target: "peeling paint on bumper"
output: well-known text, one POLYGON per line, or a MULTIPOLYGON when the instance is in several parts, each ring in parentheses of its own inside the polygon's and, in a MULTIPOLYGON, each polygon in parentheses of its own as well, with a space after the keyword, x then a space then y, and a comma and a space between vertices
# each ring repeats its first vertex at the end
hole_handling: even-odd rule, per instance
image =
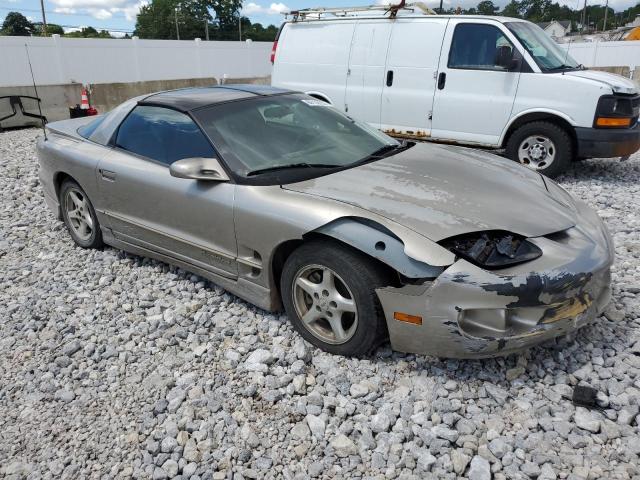
POLYGON ((594 320, 604 309, 610 300, 610 268, 613 262, 613 243, 605 227, 595 213, 584 204, 578 203, 579 223, 562 234, 529 239, 543 250, 543 255, 536 260, 510 268, 491 271, 484 270, 464 260, 458 260, 433 281, 399 288, 388 287, 377 290, 385 313, 392 347, 399 351, 455 358, 478 358, 505 355, 575 330, 594 320), (403 323, 393 319, 395 311, 423 316, 422 326, 403 323))

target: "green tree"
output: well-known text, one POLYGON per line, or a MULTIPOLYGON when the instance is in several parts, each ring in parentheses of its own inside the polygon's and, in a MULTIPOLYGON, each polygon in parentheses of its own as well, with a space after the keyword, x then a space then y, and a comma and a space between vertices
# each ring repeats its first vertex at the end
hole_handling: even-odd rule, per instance
POLYGON ((142 7, 137 17, 136 26, 134 34, 142 38, 165 39, 176 39, 179 31, 180 39, 206 38, 206 25, 211 25, 212 17, 209 11, 210 6, 210 0, 154 0, 150 3, 142 7), (178 26, 176 31, 176 17, 178 26))
MULTIPOLYGON (((47 36, 50 36, 54 34, 64 35, 64 29, 59 25, 51 23, 47 23, 47 36)), ((42 22, 34 22, 33 24, 35 28, 35 35, 42 35, 42 22)))
POLYGON ((485 15, 494 15, 498 12, 499 8, 490 0, 483 0, 477 5, 476 9, 478 14, 485 15))
POLYGON ((501 15, 509 17, 522 18, 522 3, 516 0, 511 0, 504 8, 501 13, 501 15))
POLYGON ((32 22, 29 21, 25 16, 18 12, 9 12, 5 18, 0 32, 2 35, 15 36, 31 36, 36 30, 32 22))

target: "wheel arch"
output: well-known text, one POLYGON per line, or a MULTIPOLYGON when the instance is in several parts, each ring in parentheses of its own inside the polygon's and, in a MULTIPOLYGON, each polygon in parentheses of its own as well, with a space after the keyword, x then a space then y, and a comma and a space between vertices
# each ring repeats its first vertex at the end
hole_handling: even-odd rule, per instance
POLYGON ((572 119, 564 114, 554 111, 539 110, 535 111, 527 111, 520 114, 512 120, 503 133, 500 143, 501 148, 505 148, 512 134, 520 127, 528 123, 539 121, 546 121, 554 124, 566 131, 572 142, 573 151, 577 152, 577 137, 572 119))
POLYGON ((413 259, 404 252, 404 244, 402 240, 382 225, 365 218, 355 217, 341 217, 304 234, 300 239, 287 240, 277 245, 271 258, 270 270, 274 288, 277 289, 277 298, 281 301, 280 281, 285 262, 292 253, 302 245, 314 241, 327 241, 357 251, 375 263, 382 266, 393 274, 389 285, 399 286, 401 279, 411 282, 416 282, 437 277, 446 268, 441 266, 433 266, 413 259))

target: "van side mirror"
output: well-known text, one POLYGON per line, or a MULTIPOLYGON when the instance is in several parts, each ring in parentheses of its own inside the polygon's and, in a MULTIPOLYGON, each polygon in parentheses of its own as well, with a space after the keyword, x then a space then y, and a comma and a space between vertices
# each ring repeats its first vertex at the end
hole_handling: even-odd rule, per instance
POLYGON ((496 52, 495 65, 499 67, 503 68, 508 71, 512 71, 517 70, 520 66, 520 58, 514 58, 514 52, 511 46, 504 45, 497 48, 496 52))
POLYGON ((170 175, 174 177, 207 181, 226 182, 230 179, 216 158, 209 158, 195 157, 193 158, 187 158, 176 161, 170 165, 170 175))

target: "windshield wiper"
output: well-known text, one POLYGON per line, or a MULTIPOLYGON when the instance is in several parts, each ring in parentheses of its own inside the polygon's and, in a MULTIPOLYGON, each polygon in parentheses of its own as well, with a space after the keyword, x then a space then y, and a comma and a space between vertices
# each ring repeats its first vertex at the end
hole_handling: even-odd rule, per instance
POLYGON ((579 69, 579 67, 564 64, 553 67, 547 68, 547 71, 552 71, 568 69, 579 69))
POLYGON ((289 169, 310 168, 318 168, 322 169, 337 168, 342 168, 342 165, 330 164, 315 164, 303 162, 298 163, 279 165, 253 170, 245 174, 248 176, 252 176, 265 173, 276 171, 289 169))
POLYGON ((395 144, 385 145, 363 158, 357 161, 347 165, 349 168, 362 165, 369 162, 381 159, 387 156, 391 153, 397 153, 408 148, 414 144, 403 140, 400 144, 395 144))

